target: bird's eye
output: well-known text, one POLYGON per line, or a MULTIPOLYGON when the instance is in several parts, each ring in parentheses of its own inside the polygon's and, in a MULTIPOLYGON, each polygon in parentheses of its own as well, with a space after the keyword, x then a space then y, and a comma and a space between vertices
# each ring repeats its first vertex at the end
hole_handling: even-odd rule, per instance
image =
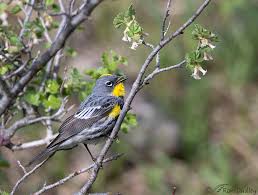
POLYGON ((113 83, 111 81, 107 81, 105 84, 106 86, 111 87, 113 86, 113 83))

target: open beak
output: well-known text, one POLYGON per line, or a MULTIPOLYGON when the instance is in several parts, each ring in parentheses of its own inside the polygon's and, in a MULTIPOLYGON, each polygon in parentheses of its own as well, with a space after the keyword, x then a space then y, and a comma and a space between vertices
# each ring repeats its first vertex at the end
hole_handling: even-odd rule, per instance
POLYGON ((116 84, 118 84, 125 81, 126 79, 127 81, 127 77, 123 76, 122 76, 118 77, 118 78, 116 82, 116 84))

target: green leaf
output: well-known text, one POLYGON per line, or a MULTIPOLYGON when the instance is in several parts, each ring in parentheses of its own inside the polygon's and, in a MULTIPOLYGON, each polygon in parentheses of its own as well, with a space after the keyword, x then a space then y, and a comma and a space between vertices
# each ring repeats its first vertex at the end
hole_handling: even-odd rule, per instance
POLYGON ((3 75, 7 73, 8 71, 8 67, 6 66, 1 66, 0 69, 0 75, 3 75))
POLYGON ((8 7, 6 3, 2 3, 1 1, 0 6, 0 13, 4 12, 7 8, 8 7))
POLYGON ((66 54, 71 57, 73 57, 77 56, 77 53, 75 49, 70 47, 69 47, 67 48, 66 49, 66 54))
POLYGON ((219 40, 217 35, 206 29, 200 25, 199 24, 195 24, 194 26, 194 30, 192 31, 192 35, 193 39, 198 40, 201 38, 204 38, 209 40, 213 42, 218 42, 219 40))
POLYGON ((41 38, 43 36, 45 29, 42 24, 40 20, 39 20, 37 17, 35 21, 33 21, 33 28, 32 26, 34 33, 35 31, 35 33, 37 37, 37 38, 41 38))
POLYGON ((46 0, 45 2, 46 6, 50 6, 54 4, 54 0, 46 0))
POLYGON ((57 94, 59 91, 60 86, 57 82, 56 80, 48 80, 47 83, 46 88, 46 92, 53 94, 57 94))
POLYGON ((132 20, 133 16, 135 16, 136 12, 134 8, 133 9, 133 5, 130 5, 130 6, 126 12, 125 15, 126 17, 130 17, 132 20))
POLYGON ((118 68, 119 63, 120 64, 124 64, 127 65, 128 63, 126 58, 119 55, 115 52, 111 50, 110 52, 104 52, 101 57, 102 63, 105 68, 107 68, 108 72, 106 73, 112 73, 110 74, 117 72, 118 68))
POLYGON ((113 22, 115 28, 119 28, 123 25, 128 23, 135 18, 135 13, 136 13, 132 5, 124 12, 119 13, 114 19, 113 22))
POLYGON ((128 133, 130 128, 137 126, 137 120, 136 115, 131 113, 127 113, 125 118, 121 126, 121 130, 125 133, 127 134, 128 133))
POLYGON ((37 106, 40 104, 40 93, 38 93, 33 90, 28 90, 30 91, 27 91, 24 97, 25 101, 32 105, 37 106))
POLYGON ((19 39, 16 35, 13 35, 9 37, 9 40, 12 45, 20 45, 21 43, 19 39))
POLYGON ((11 10, 12 15, 13 14, 16 14, 20 12, 22 10, 20 6, 19 5, 15 5, 11 10))
POLYGON ((49 95, 48 99, 44 99, 43 102, 43 106, 47 109, 51 109, 55 110, 59 108, 61 106, 61 102, 60 98, 57 97, 53 95, 49 95))
POLYGON ((44 44, 44 47, 47 49, 51 47, 51 43, 48 42, 44 44))
POLYGON ((52 7, 53 11, 56 12, 60 12, 61 9, 60 8, 58 4, 54 3, 53 2, 52 7))
POLYGON ((0 195, 9 195, 9 193, 4 191, 0 190, 0 195))
POLYGON ((137 21, 134 20, 129 27, 129 32, 128 30, 127 35, 133 39, 133 40, 137 42, 142 38, 143 30, 137 21))
POLYGON ((120 13, 114 18, 113 23, 113 24, 115 28, 120 28, 124 23, 125 25, 124 14, 122 13, 120 13))

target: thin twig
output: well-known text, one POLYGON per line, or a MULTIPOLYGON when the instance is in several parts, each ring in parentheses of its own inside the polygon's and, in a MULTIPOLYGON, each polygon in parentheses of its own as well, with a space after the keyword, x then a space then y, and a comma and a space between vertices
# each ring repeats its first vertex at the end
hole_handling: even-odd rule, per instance
POLYGON ((46 116, 36 117, 35 115, 31 115, 21 119, 17 121, 7 129, 3 130, 6 139, 7 138, 13 136, 14 133, 19 129, 25 126, 30 125, 35 123, 44 121, 49 120, 54 120, 58 121, 63 115, 71 110, 73 106, 71 106, 67 109, 65 109, 65 105, 69 99, 65 98, 62 103, 62 104, 57 112, 50 116, 46 116))
POLYGON ((25 68, 28 64, 30 60, 27 60, 24 64, 23 62, 23 66, 22 64, 19 68, 7 75, 3 76, 4 79, 8 79, 18 74, 25 69, 25 68))
POLYGON ((73 7, 74 7, 75 0, 70 0, 69 5, 69 15, 72 15, 73 11, 73 7))
MULTIPOLYGON (((62 179, 56 182, 45 186, 41 189, 33 194, 34 195, 38 195, 43 193, 47 191, 63 184, 74 177, 81 174, 86 172, 93 168, 96 165, 94 164, 90 165, 89 167, 83 168, 70 174, 62 179)), ((103 163, 106 163, 111 161, 116 160, 124 154, 118 154, 113 156, 112 156, 103 160, 103 163)))
POLYGON ((172 0, 168 0, 165 13, 162 24, 161 37, 161 41, 164 40, 165 35, 169 28, 170 24, 170 22, 168 25, 166 29, 166 22, 169 16, 170 16, 170 12, 171 4, 172 0))
MULTIPOLYGON (((161 39, 159 40, 163 41, 167 32, 168 32, 170 25, 171 24, 169 20, 169 22, 166 28, 166 22, 169 16, 170 16, 170 12, 171 2, 173 0, 168 0, 165 13, 162 23, 161 32, 161 39)), ((158 52, 156 58, 156 66, 154 67, 159 68, 160 66, 160 52, 158 52)))
POLYGON ((149 81, 154 78, 157 74, 159 74, 163 72, 173 70, 171 69, 181 68, 186 62, 184 59, 183 61, 175 65, 164 67, 166 68, 157 68, 144 79, 141 88, 144 85, 149 84, 149 81))
POLYGON ((35 0, 31 0, 30 4, 33 6, 29 7, 28 6, 28 10, 25 10, 25 16, 26 14, 23 24, 23 26, 20 32, 19 36, 20 40, 22 38, 24 34, 27 29, 26 30, 26 25, 29 21, 31 17, 33 9, 33 7, 35 0))
POLYGON ((63 50, 61 49, 62 50, 58 51, 54 59, 54 63, 52 64, 54 64, 53 73, 53 78, 56 79, 57 79, 59 69, 60 65, 61 58, 63 57, 63 52, 62 54, 63 50))
POLYGON ((25 174, 17 181, 10 194, 10 195, 14 195, 14 194, 21 183, 25 181, 24 180, 32 174, 45 163, 47 159, 37 165, 31 170, 28 172, 26 170, 20 163, 18 163, 19 167, 23 167, 22 169, 25 174))

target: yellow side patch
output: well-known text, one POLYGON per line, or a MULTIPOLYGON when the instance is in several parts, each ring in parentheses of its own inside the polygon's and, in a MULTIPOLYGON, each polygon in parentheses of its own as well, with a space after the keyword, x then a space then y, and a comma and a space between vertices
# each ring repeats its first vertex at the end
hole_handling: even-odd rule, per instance
POLYGON ((123 83, 120 83, 116 85, 113 90, 112 95, 117 97, 121 97, 125 96, 125 88, 123 83))
POLYGON ((119 105, 117 103, 117 106, 116 104, 109 115, 109 117, 116 118, 120 113, 121 109, 119 105))

